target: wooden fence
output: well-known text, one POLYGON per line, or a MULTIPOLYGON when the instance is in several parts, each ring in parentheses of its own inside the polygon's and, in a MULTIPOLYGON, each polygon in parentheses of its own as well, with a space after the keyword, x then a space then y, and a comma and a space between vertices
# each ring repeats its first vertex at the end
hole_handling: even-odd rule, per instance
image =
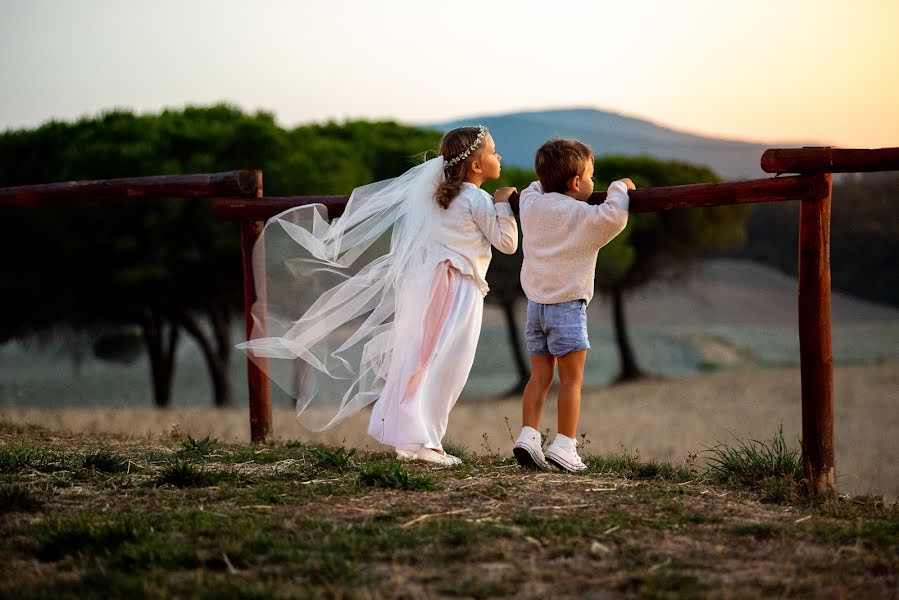
MULTIPOLYGON (((816 494, 835 491, 833 400, 833 368, 831 342, 829 252, 832 173, 884 171, 899 170, 899 148, 867 149, 824 148, 768 149, 761 158, 762 169, 768 173, 796 175, 746 181, 640 189, 630 192, 630 211, 634 213, 761 202, 800 201, 798 313, 800 345, 802 411, 802 454, 809 491, 816 494)), ((263 197, 262 171, 248 170, 213 174, 166 176, 36 185, 0 189, 0 207, 64 201, 104 201, 166 197, 212 197, 214 215, 240 222, 246 328, 248 338, 252 328, 250 309, 257 298, 252 269, 252 249, 267 219, 291 207, 318 203, 327 206, 330 218, 341 216, 349 196, 315 196, 263 197)), ((247 360, 251 437, 254 442, 264 441, 272 432, 271 404, 264 362, 257 363, 247 360)), ((596 192, 589 201, 597 205, 605 200, 605 192, 596 192)), ((513 194, 511 202, 517 213, 518 196, 513 194)))

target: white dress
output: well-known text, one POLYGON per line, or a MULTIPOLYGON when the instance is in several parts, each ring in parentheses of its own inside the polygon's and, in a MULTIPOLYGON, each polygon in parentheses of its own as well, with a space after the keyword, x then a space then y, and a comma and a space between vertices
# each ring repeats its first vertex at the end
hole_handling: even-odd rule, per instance
MULTIPOLYGON (((518 245, 518 229, 508 203, 494 204, 489 194, 466 182, 460 193, 445 211, 435 204, 432 255, 429 259, 434 268, 428 304, 416 335, 398 340, 383 391, 374 407, 369 425, 369 434, 383 444, 391 445, 422 444, 430 448, 441 449, 450 411, 462 392, 473 363, 481 326, 484 298, 488 290, 485 277, 491 258, 491 245, 508 254, 515 253, 518 245)), ((404 309, 402 296, 397 305, 398 314, 404 309)))
POLYGON ((439 449, 450 409, 460 394, 471 366, 479 334, 492 244, 504 252, 515 253, 518 243, 517 225, 508 204, 494 205, 489 195, 468 183, 447 209, 439 208, 433 196, 443 176, 445 160, 438 156, 395 178, 355 188, 340 219, 329 219, 327 207, 317 204, 296 207, 270 218, 252 250, 257 300, 252 307, 253 327, 249 340, 238 345, 272 382, 296 401, 297 420, 311 431, 323 431, 377 401, 369 430, 376 439, 393 445, 419 443, 439 449))

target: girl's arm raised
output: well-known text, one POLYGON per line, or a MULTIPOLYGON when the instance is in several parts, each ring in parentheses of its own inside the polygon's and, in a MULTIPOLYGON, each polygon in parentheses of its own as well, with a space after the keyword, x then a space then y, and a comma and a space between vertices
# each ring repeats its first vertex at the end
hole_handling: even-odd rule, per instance
POLYGON ((486 193, 479 193, 472 198, 471 209, 472 215, 477 226, 492 245, 500 251, 506 254, 514 254, 518 247, 518 227, 510 205, 507 201, 494 203, 486 193))

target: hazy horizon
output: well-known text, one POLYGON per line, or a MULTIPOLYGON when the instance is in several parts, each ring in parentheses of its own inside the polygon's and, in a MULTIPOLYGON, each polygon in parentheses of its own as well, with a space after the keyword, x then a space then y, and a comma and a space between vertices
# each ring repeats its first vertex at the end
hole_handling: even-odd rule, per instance
POLYGON ((455 120, 469 116, 587 106, 641 119, 690 134, 746 141, 808 140, 846 147, 879 147, 899 144, 899 82, 892 73, 899 62, 899 1, 867 0, 851 4, 833 0, 760 1, 749 4, 692 0, 676 3, 642 0, 617 5, 573 0, 548 6, 535 0, 482 2, 459 0, 451 5, 410 0, 303 2, 274 0, 252 5, 231 0, 185 0, 181 2, 140 2, 35 0, 29 3, 3 2, 5 17, 0 24, 0 73, 5 88, 0 98, 0 130, 35 127, 52 119, 71 120, 121 107, 139 113, 225 101, 247 111, 268 110, 284 125, 350 119, 388 119, 415 124, 455 120))
POLYGON ((291 128, 305 125, 325 123, 329 121, 340 123, 353 120, 391 120, 405 125, 420 126, 429 126, 435 124, 483 118, 525 113, 574 110, 592 110, 614 114, 627 118, 645 121, 657 126, 674 131, 700 137, 748 143, 812 143, 823 145, 835 145, 819 139, 768 139, 727 136, 713 132, 699 131, 662 122, 647 116, 626 113, 609 108, 579 105, 575 106, 560 106, 532 107, 474 114, 449 115, 444 118, 421 121, 413 121, 390 117, 356 117, 350 116, 342 119, 328 118, 304 120, 290 123, 284 122, 275 111, 263 107, 247 108, 224 99, 217 102, 201 103, 186 103, 182 105, 162 106, 156 109, 137 110, 131 107, 122 106, 108 107, 65 118, 53 117, 34 123, 0 129, 0 134, 9 131, 34 129, 51 122, 75 122, 81 119, 95 118, 103 114, 119 110, 131 111, 136 114, 157 114, 166 110, 180 110, 189 106, 196 107, 211 106, 222 103, 235 106, 248 113, 259 111, 272 113, 280 127, 291 128))

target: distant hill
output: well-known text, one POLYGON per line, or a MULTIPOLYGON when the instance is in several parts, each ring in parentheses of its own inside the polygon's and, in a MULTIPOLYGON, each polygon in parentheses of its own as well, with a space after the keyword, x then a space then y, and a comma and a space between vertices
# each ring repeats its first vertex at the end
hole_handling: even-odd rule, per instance
POLYGON ((710 167, 721 177, 728 180, 753 178, 765 176, 759 165, 763 150, 773 147, 797 147, 822 144, 807 142, 775 142, 760 144, 694 135, 656 124, 649 121, 594 109, 580 108, 522 112, 488 116, 476 116, 452 122, 424 124, 423 127, 446 131, 458 126, 480 123, 490 128, 505 163, 532 169, 534 152, 546 140, 552 137, 575 137, 589 144, 597 155, 620 154, 629 155, 646 154, 657 158, 669 160, 674 159, 710 167))

